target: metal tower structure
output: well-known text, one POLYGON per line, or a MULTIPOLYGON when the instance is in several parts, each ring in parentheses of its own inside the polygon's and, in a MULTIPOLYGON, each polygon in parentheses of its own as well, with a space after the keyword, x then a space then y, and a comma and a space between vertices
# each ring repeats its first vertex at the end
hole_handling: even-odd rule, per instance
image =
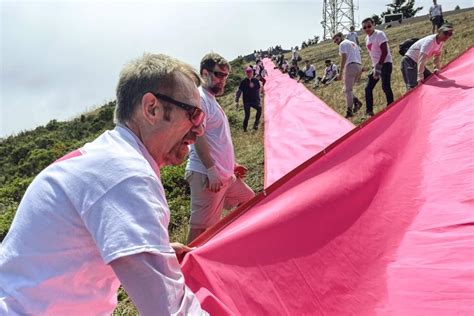
POLYGON ((323 5, 323 19, 321 23, 323 27, 324 32, 323 39, 331 38, 335 34, 338 32, 346 32, 350 30, 350 26, 354 25, 354 7, 353 0, 324 0, 323 5))

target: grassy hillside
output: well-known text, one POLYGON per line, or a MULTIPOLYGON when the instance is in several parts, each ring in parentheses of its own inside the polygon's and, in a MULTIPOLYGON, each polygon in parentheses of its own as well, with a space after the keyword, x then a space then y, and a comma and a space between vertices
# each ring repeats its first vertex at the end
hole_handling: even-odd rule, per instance
MULTIPOLYGON (((66 122, 50 121, 47 125, 0 140, 0 241, 6 235, 15 211, 27 186, 42 169, 66 153, 92 140, 105 130, 113 128, 112 117, 115 102, 110 102, 93 113, 85 114, 71 121, 66 122)), ((239 81, 244 77, 243 68, 249 64, 241 58, 231 62, 233 68, 226 87, 226 93, 218 100, 225 109, 231 125, 234 145, 238 162, 249 167, 247 182, 257 193, 263 189, 263 127, 258 130, 245 133, 242 131, 243 109, 235 109, 234 93, 239 81)), ((183 178, 184 165, 177 167, 169 167, 162 169, 162 179, 166 192, 172 215, 169 229, 171 240, 185 242, 189 204, 189 189, 183 178)), ((405 92, 404 84, 399 70, 401 57, 398 53, 398 43, 409 37, 422 37, 428 34, 432 28, 428 20, 391 28, 386 31, 394 59, 394 68, 392 76, 392 86, 396 100, 405 92)), ((474 28, 474 10, 449 16, 449 21, 455 24, 455 35, 445 44, 443 65, 464 51, 473 44, 472 32, 474 28)), ((340 59, 337 53, 337 46, 329 40, 301 51, 303 59, 308 59, 317 67, 318 75, 323 73, 325 59, 330 58, 338 64, 340 59)), ((341 115, 345 115, 345 104, 341 82, 335 82, 329 86, 315 89, 312 84, 306 87, 341 115)), ((116 315, 137 315, 136 310, 122 290, 118 293, 120 302, 115 312, 116 315)), ((375 113, 385 107, 385 97, 379 84, 374 91, 375 113)), ((365 79, 368 74, 365 70, 362 81, 355 86, 355 94, 363 100, 365 79)), ((363 122, 366 118, 362 110, 351 120, 356 124, 363 122)), ((369 62, 366 50, 362 48, 364 67, 369 70, 369 62)), ((255 113, 253 110, 250 125, 253 121, 255 113)), ((364 35, 358 39, 363 42, 364 35)))

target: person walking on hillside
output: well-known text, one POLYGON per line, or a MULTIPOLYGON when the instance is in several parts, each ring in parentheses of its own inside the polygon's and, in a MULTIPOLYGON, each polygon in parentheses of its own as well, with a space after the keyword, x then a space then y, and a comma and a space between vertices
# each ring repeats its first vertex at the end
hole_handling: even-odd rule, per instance
POLYGON ((298 46, 296 46, 292 51, 291 61, 292 65, 294 63, 297 65, 299 61, 301 61, 302 57, 301 59, 300 53, 298 49, 298 46))
POLYGON ((261 88, 259 80, 253 77, 253 69, 249 67, 245 69, 246 78, 242 80, 236 93, 235 102, 238 109, 240 96, 243 95, 243 104, 245 116, 244 115, 243 128, 244 132, 247 132, 248 123, 250 116, 250 107, 256 109, 256 113, 255 120, 253 127, 254 130, 258 130, 259 123, 262 109, 260 103, 260 92, 261 88))
POLYGON ((352 26, 350 27, 350 31, 345 38, 355 43, 359 46, 360 46, 360 44, 358 40, 358 35, 356 31, 354 26, 352 26))
POLYGON ((188 153, 188 148, 203 131, 204 114, 201 108, 197 86, 200 82, 199 75, 188 65, 165 55, 146 54, 129 64, 122 70, 117 87, 117 103, 115 113, 116 127, 104 133, 90 143, 58 160, 42 171, 29 186, 21 202, 9 231, 0 248, 0 315, 112 315, 117 301, 117 290, 122 283, 141 315, 207 315, 194 295, 185 284, 176 255, 191 250, 182 244, 169 244, 168 226, 170 213, 160 178, 160 168, 166 165, 179 165, 188 153))
POLYGON ((339 32, 333 36, 333 42, 339 46, 339 53, 341 56, 341 61, 340 72, 337 78, 338 80, 343 78, 344 86, 344 91, 346 98, 346 103, 347 109, 346 118, 350 118, 359 110, 362 105, 358 98, 353 95, 353 86, 360 78, 362 70, 362 64, 359 46, 355 43, 344 38, 343 34, 339 32))
POLYGON ((191 195, 191 206, 190 225, 188 237, 188 242, 192 241, 207 229, 219 221, 223 208, 229 209, 240 205, 252 199, 255 193, 242 181, 246 174, 247 168, 236 164, 229 123, 224 111, 215 98, 223 94, 227 78, 231 69, 229 62, 217 53, 209 53, 202 58, 200 65, 200 73, 204 83, 199 89, 202 108, 206 116, 204 123, 205 131, 204 135, 197 137, 195 144, 191 148, 185 176, 190 185, 191 195))
POLYGON ((438 4, 437 5, 437 0, 433 0, 433 6, 430 7, 429 12, 429 16, 430 20, 432 23, 432 33, 435 34, 444 21, 443 17, 442 6, 438 4))
POLYGON ((391 86, 391 76, 393 67, 392 64, 392 56, 389 47, 387 37, 383 31, 375 30, 375 24, 372 18, 367 18, 362 21, 363 30, 366 34, 365 41, 368 52, 371 59, 373 68, 371 72, 369 73, 365 90, 366 110, 366 114, 370 116, 374 116, 373 109, 373 90, 381 78, 382 83, 382 88, 386 96, 387 106, 393 102, 394 98, 391 86))
POLYGON ((427 62, 433 57, 435 67, 434 72, 436 75, 441 67, 442 52, 444 43, 453 35, 454 29, 452 24, 443 24, 438 30, 437 34, 428 35, 414 43, 408 50, 402 59, 401 66, 402 75, 408 91, 412 89, 423 82, 431 73, 426 67, 427 62))

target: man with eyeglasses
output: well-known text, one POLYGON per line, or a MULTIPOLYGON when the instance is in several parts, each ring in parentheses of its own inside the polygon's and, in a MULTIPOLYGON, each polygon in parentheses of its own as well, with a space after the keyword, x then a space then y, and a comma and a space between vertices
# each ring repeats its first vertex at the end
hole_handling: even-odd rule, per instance
POLYGON ((404 81, 405 81, 407 92, 423 82, 432 73, 425 67, 431 57, 433 57, 435 67, 434 72, 436 75, 441 67, 441 60, 443 47, 444 43, 453 35, 454 29, 452 24, 443 24, 438 30, 437 34, 429 35, 415 42, 408 50, 402 60, 401 65, 401 69, 404 81))
POLYGON ((189 65, 165 55, 147 54, 127 64, 121 73, 116 92, 115 129, 105 132, 93 141, 59 159, 41 172, 31 184, 24 195, 11 227, 0 249, 0 315, 112 315, 117 301, 117 291, 121 283, 142 315, 206 315, 195 296, 185 284, 176 255, 192 250, 181 244, 169 242, 168 227, 170 214, 160 176, 160 167, 181 164, 188 152, 188 148, 203 132, 202 123, 204 119, 197 87, 200 83, 200 76, 189 65))
POLYGON ((340 32, 333 36, 333 42, 339 46, 339 55, 341 55, 341 60, 340 71, 336 78, 339 80, 343 78, 344 88, 344 92, 346 99, 347 112, 345 117, 348 118, 353 117, 355 113, 359 110, 362 105, 358 98, 353 95, 353 87, 360 78, 362 71, 362 64, 359 46, 355 43, 344 38, 343 34, 340 32))
POLYGON ((368 76, 365 89, 366 113, 369 117, 374 115, 373 108, 373 90, 381 78, 382 83, 382 88, 386 96, 387 106, 393 102, 394 98, 391 86, 391 76, 393 67, 392 64, 392 57, 388 43, 388 39, 384 32, 375 29, 375 24, 372 18, 367 18, 362 21, 363 30, 366 34, 365 41, 368 52, 372 62, 373 68, 368 76))
POLYGON ((231 67, 227 60, 215 53, 209 53, 202 58, 200 65, 200 73, 204 83, 199 89, 202 108, 206 116, 204 123, 205 133, 197 139, 195 144, 191 148, 185 176, 190 185, 191 195, 191 205, 190 226, 188 236, 189 243, 210 227, 220 220, 223 208, 230 209, 238 206, 250 200, 254 195, 254 191, 243 182, 247 170, 244 166, 236 165, 229 123, 224 111, 215 97, 222 95, 231 67))

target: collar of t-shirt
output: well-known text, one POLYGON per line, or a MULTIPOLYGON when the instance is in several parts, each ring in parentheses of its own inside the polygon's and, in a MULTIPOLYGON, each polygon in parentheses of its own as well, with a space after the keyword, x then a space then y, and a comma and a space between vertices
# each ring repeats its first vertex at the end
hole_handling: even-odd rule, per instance
POLYGON ((142 142, 135 134, 135 133, 126 126, 122 124, 117 124, 115 130, 120 136, 134 147, 138 147, 143 156, 151 166, 158 178, 160 178, 160 170, 157 164, 148 151, 145 146, 142 142))

